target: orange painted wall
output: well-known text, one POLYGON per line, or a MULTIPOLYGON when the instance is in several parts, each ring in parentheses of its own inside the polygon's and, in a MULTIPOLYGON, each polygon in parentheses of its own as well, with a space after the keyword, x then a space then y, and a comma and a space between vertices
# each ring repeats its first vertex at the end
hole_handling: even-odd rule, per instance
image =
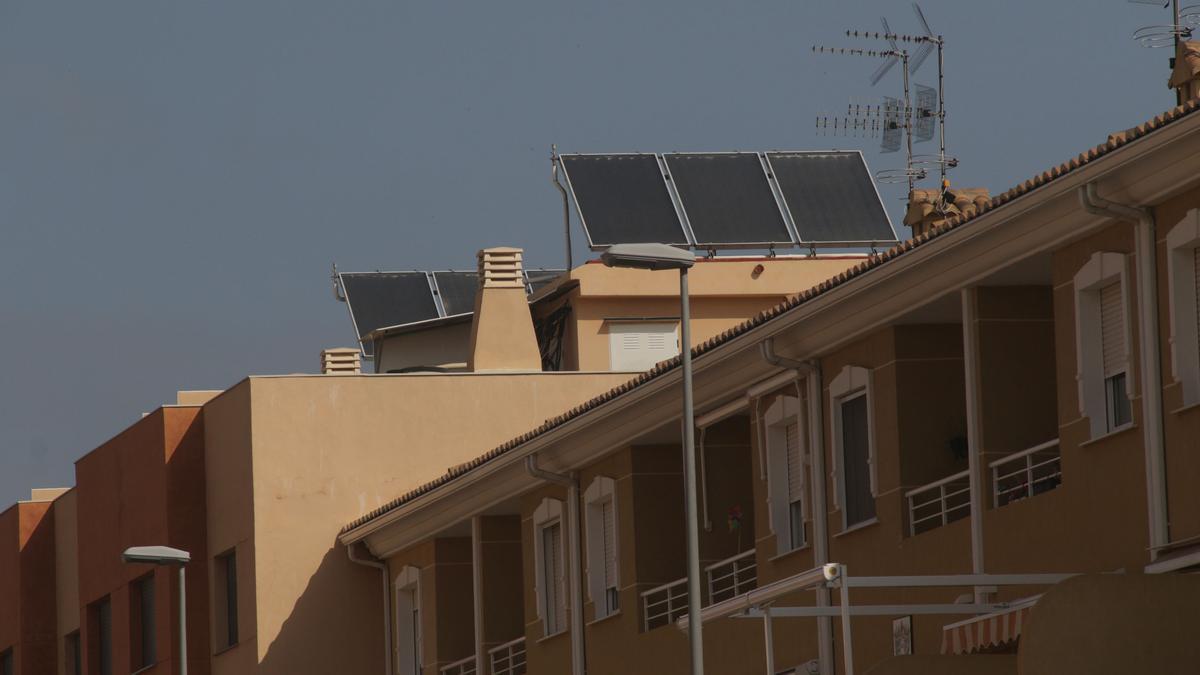
POLYGON ((55 665, 55 639, 54 522, 49 501, 39 502, 21 502, 0 513, 0 608, 0 652, 12 648, 15 670, 18 675, 53 672, 55 665))
POLYGON ((175 569, 123 564, 120 556, 125 547, 162 544, 191 552, 193 562, 187 566, 189 672, 208 674, 208 605, 204 503, 203 427, 198 407, 165 407, 154 411, 76 462, 78 517, 80 621, 85 673, 92 673, 95 663, 95 620, 89 620, 89 606, 109 595, 112 609, 114 673, 131 670, 130 609, 130 582, 154 573, 157 622, 157 664, 145 672, 167 674, 177 669, 176 616, 178 612, 175 569))

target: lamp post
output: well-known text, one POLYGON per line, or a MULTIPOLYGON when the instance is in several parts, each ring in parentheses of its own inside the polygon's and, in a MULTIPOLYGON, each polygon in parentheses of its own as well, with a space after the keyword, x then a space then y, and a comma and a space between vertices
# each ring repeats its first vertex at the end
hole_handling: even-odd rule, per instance
POLYGON ((177 565, 179 582, 179 644, 180 662, 179 675, 187 675, 186 632, 186 599, 185 566, 190 560, 190 552, 163 546, 141 546, 127 548, 122 555, 122 560, 126 563, 150 564, 162 566, 177 565))
POLYGON ((675 269, 679 271, 681 307, 680 314, 681 363, 683 374, 683 425, 687 540, 688 624, 692 675, 702 675, 704 671, 700 595, 699 532, 697 482, 694 433, 694 422, 690 336, 690 313, 688 289, 688 272, 695 262, 695 256, 691 252, 664 244, 615 244, 600 256, 605 266, 653 270, 675 269))

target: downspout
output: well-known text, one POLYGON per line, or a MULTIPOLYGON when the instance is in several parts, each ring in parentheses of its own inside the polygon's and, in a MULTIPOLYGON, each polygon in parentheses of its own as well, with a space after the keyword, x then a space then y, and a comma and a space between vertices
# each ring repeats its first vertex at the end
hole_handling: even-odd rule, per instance
MULTIPOLYGON (((972 574, 984 574, 985 568, 983 525, 983 487, 981 471, 984 465, 981 426, 979 340, 977 288, 963 288, 960 293, 963 334, 965 401, 968 453, 968 479, 972 574)), ((973 588, 974 599, 977 604, 984 602, 986 591, 981 585, 973 588)))
POLYGON ((571 640, 572 675, 585 675, 586 667, 584 647, 583 596, 580 551, 580 535, 579 486, 577 476, 573 473, 569 475, 551 472, 538 468, 536 455, 528 455, 525 461, 526 471, 532 477, 567 487, 567 507, 569 562, 569 581, 571 588, 571 620, 569 628, 571 640))
POLYGON ((1168 507, 1166 493, 1166 474, 1163 430, 1159 314, 1158 306, 1156 252, 1156 225, 1151 209, 1114 203, 1098 196, 1096 182, 1090 182, 1079 188, 1079 200, 1085 211, 1092 214, 1135 223, 1137 236, 1136 254, 1137 268, 1140 354, 1141 360, 1144 437, 1151 560, 1156 560, 1161 549, 1169 542, 1168 507))
MULTIPOLYGON (((806 374, 808 403, 807 414, 811 460, 814 566, 821 566, 829 561, 828 542, 826 477, 824 446, 821 367, 819 360, 802 361, 780 356, 774 351, 774 339, 769 337, 760 342, 760 353, 764 361, 773 366, 781 368, 791 368, 806 374)), ((835 652, 831 617, 825 616, 817 618, 818 632, 818 661, 821 675, 833 675, 835 652)), ((816 592, 818 606, 826 607, 832 605, 829 588, 819 588, 816 592)), ((797 383, 797 394, 801 393, 797 383)))
POLYGON ((350 561, 357 564, 377 569, 381 572, 382 588, 385 661, 385 675, 389 675, 393 672, 392 665, 392 641, 389 572, 388 563, 375 559, 366 559, 357 557, 355 551, 357 544, 350 544, 347 548, 348 556, 350 561))
MULTIPOLYGON (((814 546, 814 566, 821 566, 829 562, 828 509, 826 488, 825 447, 825 436, 823 426, 823 381, 820 361, 814 358, 809 364, 809 373, 806 379, 808 387, 808 415, 812 463, 814 546)), ((818 645, 819 669, 820 675, 834 675, 835 648, 831 617, 821 617, 817 619, 818 629, 818 645)), ((831 592, 827 587, 821 587, 816 592, 818 606, 827 607, 831 605, 831 592)))

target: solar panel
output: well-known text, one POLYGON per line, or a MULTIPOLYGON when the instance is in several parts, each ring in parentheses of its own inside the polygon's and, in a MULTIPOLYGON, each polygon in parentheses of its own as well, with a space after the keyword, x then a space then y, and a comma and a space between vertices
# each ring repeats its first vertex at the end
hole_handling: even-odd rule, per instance
POLYGON ((765 155, 802 243, 833 245, 838 244, 867 244, 896 242, 897 238, 862 155, 857 152, 770 152, 765 155))
POLYGON ((686 218, 699 247, 793 245, 793 241, 758 154, 754 153, 671 153, 663 156, 686 218))
MULTIPOLYGON (((431 290, 429 279, 425 272, 377 272, 373 273, 339 273, 339 277, 359 340, 374 330, 383 327, 437 318, 440 315, 431 290)), ((369 343, 363 343, 363 351, 366 356, 371 356, 373 346, 369 343)))
POLYGON ((575 154, 559 156, 568 187, 572 194, 591 249, 601 249, 619 243, 649 242, 685 245, 689 243, 655 154, 575 154))
POLYGON ((543 269, 531 270, 527 269, 525 272, 528 294, 532 295, 542 288, 556 280, 559 277, 566 273, 566 270, 560 269, 543 269))
POLYGON ((446 316, 470 313, 474 311, 475 298, 478 287, 478 272, 449 272, 434 272, 433 276, 446 316))

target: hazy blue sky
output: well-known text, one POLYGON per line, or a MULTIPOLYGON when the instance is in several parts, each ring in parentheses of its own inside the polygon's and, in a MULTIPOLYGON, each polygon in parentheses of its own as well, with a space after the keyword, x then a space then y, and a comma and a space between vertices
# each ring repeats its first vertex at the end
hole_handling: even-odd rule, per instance
MULTIPOLYGON (((812 43, 868 47, 841 36, 846 27, 876 29, 884 12, 898 31, 916 28, 908 2, 811 0, 582 2, 229 0, 179 3, 11 0, 0 5, 0 426, 0 507, 28 495, 29 487, 73 484, 73 461, 182 389, 225 388, 250 373, 313 372, 320 348, 354 342, 344 305, 334 301, 327 274, 333 261, 345 270, 472 267, 478 247, 522 245, 531 264, 561 265, 560 201, 548 180, 550 142, 567 151, 863 148, 873 170, 897 165, 898 156, 875 154, 875 141, 817 137, 812 124, 816 113, 899 91, 899 71, 872 90, 870 60, 812 55, 812 43)), ((946 35, 949 150, 961 159, 955 184, 1001 190, 1171 106, 1166 51, 1139 48, 1127 36, 1138 26, 1167 20, 1162 9, 1124 2, 926 0, 923 5, 934 29, 946 35)), ((901 190, 883 190, 893 214, 899 214, 901 190)), ((916 80, 933 83, 932 62, 916 80)))

